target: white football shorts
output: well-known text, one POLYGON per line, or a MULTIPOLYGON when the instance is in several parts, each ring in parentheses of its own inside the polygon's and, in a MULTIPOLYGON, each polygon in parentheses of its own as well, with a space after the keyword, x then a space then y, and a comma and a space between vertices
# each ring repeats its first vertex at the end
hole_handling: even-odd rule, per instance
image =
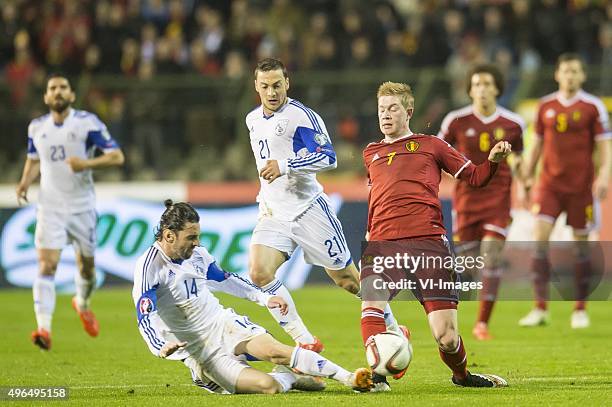
POLYGON ((281 221, 265 215, 260 217, 252 235, 251 244, 258 244, 274 248, 290 256, 298 246, 303 249, 305 261, 310 264, 321 266, 329 270, 339 270, 345 268, 351 261, 351 255, 340 223, 330 204, 329 200, 325 194, 321 194, 305 212, 292 221, 281 221))
POLYGON ((231 309, 225 309, 214 325, 213 333, 204 345, 201 353, 192 355, 184 360, 184 364, 189 367, 192 373, 203 382, 203 388, 216 393, 235 393, 238 378, 243 369, 250 368, 244 355, 235 355, 234 350, 238 344, 252 339, 267 332, 264 328, 251 322, 246 316, 238 315, 231 309), (211 349, 213 344, 218 344, 215 349, 211 349))
POLYGON ((61 250, 68 244, 72 243, 74 247, 80 251, 85 257, 93 257, 96 245, 96 231, 97 215, 95 210, 74 214, 51 211, 39 208, 37 211, 37 218, 35 234, 35 244, 36 248, 61 250))

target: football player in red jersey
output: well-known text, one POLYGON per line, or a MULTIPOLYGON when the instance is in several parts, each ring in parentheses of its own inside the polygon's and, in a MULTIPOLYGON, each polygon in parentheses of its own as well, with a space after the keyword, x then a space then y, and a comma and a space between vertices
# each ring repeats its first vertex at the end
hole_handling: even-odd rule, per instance
MULTIPOLYGON (((454 208, 456 212, 456 227, 453 238, 457 243, 456 247, 463 255, 480 253, 485 260, 485 268, 481 270, 483 287, 480 293, 480 303, 477 321, 472 332, 475 338, 481 340, 491 339, 488 324, 495 301, 502 272, 501 254, 511 220, 510 211, 512 178, 521 161, 521 155, 514 154, 509 161, 512 167, 504 161, 500 163, 495 177, 485 187, 477 188, 462 182, 457 183, 454 196, 454 208)), ((507 141, 512 145, 513 153, 519 153, 523 150, 522 134, 525 126, 524 121, 516 114, 498 105, 496 100, 504 91, 504 79, 498 68, 492 65, 482 64, 471 70, 468 76, 467 92, 472 99, 472 105, 450 112, 444 119, 438 136, 452 145, 474 163, 479 164, 485 161, 493 144, 501 140, 507 141)))
POLYGON ((548 257, 548 242, 556 219, 562 211, 567 213, 567 225, 572 227, 577 250, 577 257, 575 265, 575 308, 571 320, 571 328, 585 328, 591 325, 584 306, 588 295, 591 270, 587 244, 588 234, 596 224, 597 213, 594 206, 593 193, 597 199, 605 199, 612 165, 612 148, 610 142, 612 135, 609 128, 608 114, 600 99, 582 90, 582 85, 586 78, 583 63, 577 54, 561 54, 554 74, 560 90, 541 99, 536 117, 534 146, 524 167, 527 186, 531 184, 538 161, 542 156, 543 163, 533 200, 532 212, 536 215, 535 236, 537 246, 532 265, 534 273, 536 306, 530 313, 519 321, 520 326, 534 326, 546 324, 549 318, 547 307, 550 264, 548 257), (596 179, 592 155, 596 145, 600 151, 600 166, 596 179))
MULTIPOLYGON (((384 138, 380 142, 370 143, 363 154, 370 184, 367 233, 368 247, 379 244, 391 246, 423 242, 428 242, 433 252, 450 254, 446 238, 438 192, 442 170, 474 186, 485 186, 493 176, 498 166, 511 152, 511 145, 506 141, 500 141, 490 151, 487 160, 477 166, 443 140, 431 135, 413 134, 409 127, 409 121, 413 113, 414 100, 410 86, 401 83, 385 82, 379 88, 377 93, 379 126, 384 138)), ((456 290, 440 288, 436 289, 420 287, 413 292, 425 309, 432 333, 439 347, 441 358, 453 372, 452 381, 456 385, 474 387, 494 387, 507 385, 506 380, 494 375, 473 374, 467 371, 467 355, 458 331, 456 290)), ((373 275, 367 264, 362 271, 362 290, 363 296, 361 326, 363 342, 367 344, 370 337, 386 330, 383 309, 396 292, 382 299, 369 295, 368 278, 373 275)), ((432 280, 452 286, 455 282, 452 270, 436 267, 417 269, 414 274, 421 281, 432 280)), ((389 386, 384 377, 375 375, 375 390, 388 390, 389 386)))

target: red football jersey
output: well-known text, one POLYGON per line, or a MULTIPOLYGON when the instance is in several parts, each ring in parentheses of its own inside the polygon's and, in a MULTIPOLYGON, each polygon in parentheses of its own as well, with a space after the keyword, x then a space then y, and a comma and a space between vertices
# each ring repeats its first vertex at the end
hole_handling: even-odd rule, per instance
MULTIPOLYGON (((479 164, 487 160, 491 148, 499 141, 508 141, 512 146, 512 152, 521 152, 523 148, 522 135, 525 125, 521 117, 505 108, 498 106, 494 114, 484 117, 475 112, 471 105, 451 112, 444 118, 438 136, 452 145, 475 164, 479 164)), ((468 213, 481 213, 486 210, 505 208, 509 211, 512 176, 510 166, 504 160, 499 166, 496 174, 489 184, 481 188, 476 188, 466 183, 456 183, 454 199, 454 207, 457 212, 468 213)))
POLYGON ((390 143, 384 142, 370 143, 364 151, 363 156, 370 184, 370 191, 368 207, 368 229, 371 241, 390 240, 424 237, 438 237, 446 233, 443 223, 441 205, 438 196, 442 170, 473 185, 485 185, 491 178, 497 169, 497 165, 487 160, 478 167, 446 142, 432 135, 412 134, 390 143))
POLYGON ((543 138, 543 148, 542 153, 543 165, 539 184, 540 188, 550 189, 564 193, 590 193, 594 177, 594 167, 592 157, 595 141, 612 137, 608 125, 608 114, 605 107, 599 98, 580 90, 575 96, 568 100, 556 92, 541 99, 536 119, 535 130, 537 136, 543 138))

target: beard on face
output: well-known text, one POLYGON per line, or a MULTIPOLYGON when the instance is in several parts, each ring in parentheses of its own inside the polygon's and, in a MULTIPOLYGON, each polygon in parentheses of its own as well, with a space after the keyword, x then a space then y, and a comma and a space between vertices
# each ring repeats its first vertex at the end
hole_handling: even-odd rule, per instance
POLYGON ((50 109, 56 112, 61 113, 65 111, 70 105, 69 101, 63 98, 55 98, 49 105, 50 109))
POLYGON ((182 258, 182 259, 186 260, 186 259, 190 258, 193 253, 193 248, 191 247, 184 249, 181 254, 182 258))

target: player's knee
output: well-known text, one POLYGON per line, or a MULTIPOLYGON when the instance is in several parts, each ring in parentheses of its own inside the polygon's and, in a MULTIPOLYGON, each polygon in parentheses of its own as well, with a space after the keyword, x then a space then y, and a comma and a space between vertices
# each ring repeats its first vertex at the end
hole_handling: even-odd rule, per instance
POLYGON ((267 267, 259 263, 251 263, 249 266, 249 276, 252 281, 257 285, 261 287, 271 282, 274 278, 274 272, 267 267))
POLYGON ((456 331, 451 329, 446 329, 448 330, 443 331, 436 335, 436 341, 440 349, 446 352, 452 352, 456 350, 459 345, 459 336, 456 331))
POLYGON ((256 385, 259 391, 264 394, 275 394, 280 392, 280 387, 279 383, 270 376, 266 375, 258 379, 257 385, 256 385))
POLYGON ((46 276, 54 276, 55 273, 57 268, 57 262, 45 259, 41 259, 39 262, 39 271, 41 275, 46 276))

